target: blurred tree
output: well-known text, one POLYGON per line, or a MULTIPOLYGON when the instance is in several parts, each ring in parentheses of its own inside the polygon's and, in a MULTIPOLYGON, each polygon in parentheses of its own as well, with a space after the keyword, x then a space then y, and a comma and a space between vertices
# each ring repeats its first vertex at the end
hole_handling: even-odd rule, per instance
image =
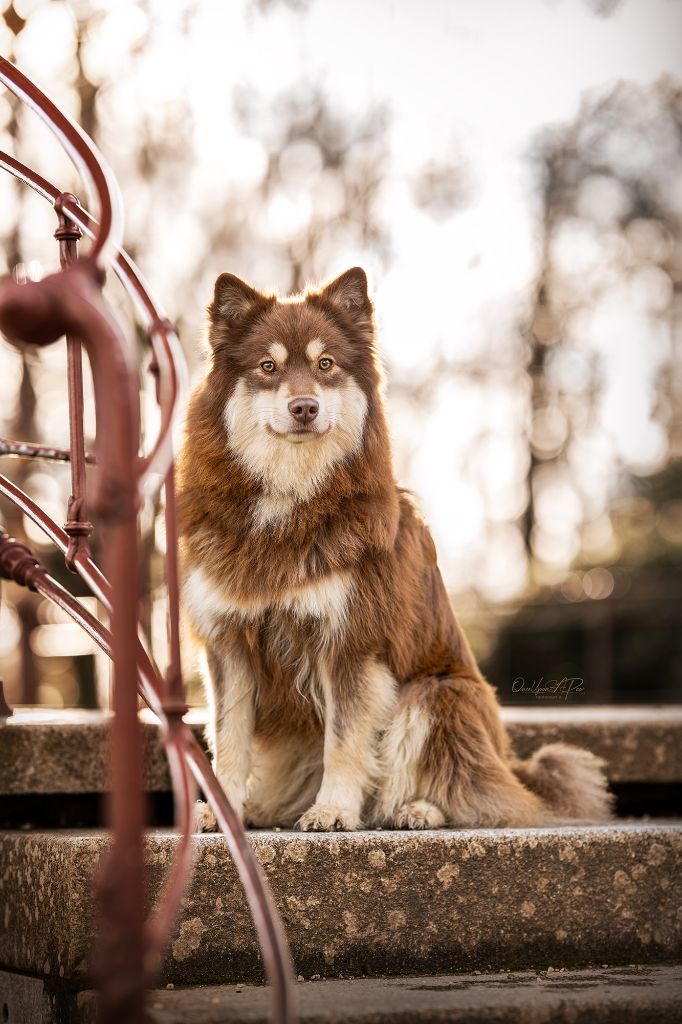
POLYGON ((573 515, 562 517, 574 557, 582 547, 578 531, 587 523, 601 519, 605 536, 608 499, 617 491, 619 473, 648 472, 682 453, 682 382, 679 351, 682 328, 682 203, 678 183, 682 177, 682 88, 668 77, 647 90, 624 82, 604 95, 587 99, 575 123, 544 133, 535 151, 541 178, 539 269, 527 337, 531 403, 528 440, 531 457, 528 473, 529 500, 524 516, 524 536, 531 559, 551 546, 553 508, 538 522, 537 506, 545 489, 562 501, 563 484, 573 489, 579 501, 573 515), (631 410, 631 430, 622 431, 622 418, 613 413, 619 399, 617 373, 633 372, 625 364, 628 345, 643 369, 639 400, 631 410))
MULTIPOLYGON (((439 431, 438 472, 457 480, 446 514, 462 517, 464 489, 473 497, 468 515, 486 521, 485 559, 479 546, 470 558, 487 563, 487 578, 494 582, 501 557, 513 554, 512 592, 517 593, 529 565, 538 581, 565 579, 572 561, 586 577, 594 566, 613 563, 630 544, 631 523, 650 521, 663 538, 676 532, 675 498, 637 490, 640 482, 663 469, 680 450, 680 219, 682 167, 679 85, 668 79, 647 90, 624 83, 586 100, 575 122, 545 132, 534 150, 539 183, 537 278, 520 322, 506 323, 512 302, 490 312, 482 299, 478 319, 490 318, 489 338, 455 359, 445 303, 429 326, 415 320, 415 331, 437 332, 423 342, 430 357, 391 376, 391 399, 413 409, 413 417, 397 415, 403 476, 432 411, 447 404, 443 423, 467 437, 463 464, 450 463, 448 427, 439 431), (627 372, 638 375, 639 386, 620 386, 627 372)), ((172 5, 35 2, 5 4, 3 19, 16 40, 58 9, 70 35, 52 49, 64 56, 49 71, 57 93, 112 158, 125 197, 128 247, 169 306, 193 360, 200 311, 217 271, 231 269, 263 287, 297 290, 307 281, 342 271, 359 250, 386 268, 394 257, 390 201, 399 190, 420 213, 419 238, 424 224, 445 221, 470 203, 475 176, 455 142, 444 151, 440 139, 402 182, 393 163, 390 108, 379 103, 349 110, 316 79, 287 85, 275 99, 242 77, 234 95, 217 87, 215 78, 184 59, 205 49, 207 25, 197 0, 172 5)), ((6 431, 49 439, 54 425, 65 423, 64 404, 34 403, 33 390, 46 387, 42 357, 20 369, 26 409, 35 422, 14 424, 6 431)), ((226 24, 238 34, 241 23, 308 10, 313 0, 246 0, 226 24)), ((13 267, 28 259, 20 205, 25 189, 16 185, 17 202, 2 244, 13 267)), ((152 509, 143 526, 153 601, 161 600, 162 579, 152 509)), ((604 17, 616 9, 618 0, 585 0, 604 17)), ((22 133, 13 107, 5 123, 15 144, 22 133)), ((483 578, 478 564, 461 575, 467 580, 483 578)), ((111 300, 126 309, 112 288, 111 300)), ((59 482, 66 505, 66 479, 59 482)))
POLYGON ((235 90, 235 114, 246 135, 257 138, 266 147, 267 169, 255 194, 250 197, 249 207, 273 211, 289 206, 290 228, 282 238, 278 258, 283 267, 288 267, 289 280, 282 287, 295 292, 303 288, 307 280, 313 280, 338 259, 338 250, 359 248, 372 249, 386 262, 390 254, 389 235, 379 211, 379 200, 387 172, 389 155, 387 133, 390 121, 388 108, 375 105, 356 117, 344 116, 333 108, 318 84, 305 82, 280 95, 273 105, 249 90, 235 90))
MULTIPOLYGON (((134 133, 128 123, 131 114, 129 85, 147 73, 147 63, 155 57, 149 41, 169 26, 162 12, 147 10, 143 29, 130 35, 125 79, 105 71, 96 58, 110 15, 84 1, 72 7, 73 61, 61 65, 62 87, 74 93, 76 117, 87 133, 106 149, 114 136, 121 140, 126 157, 116 166, 129 212, 127 244, 132 256, 146 265, 149 241, 165 234, 176 245, 179 212, 185 229, 190 208, 194 214, 193 239, 199 250, 191 262, 183 261, 180 293, 176 292, 173 303, 181 335, 186 325, 184 309, 190 310, 189 321, 196 322, 197 295, 205 296, 205 267, 232 267, 266 287, 269 279, 283 290, 296 290, 325 273, 342 249, 374 249, 382 260, 390 258, 389 234, 380 214, 380 194, 387 167, 389 113, 385 107, 373 107, 354 117, 335 110, 318 84, 307 82, 282 93, 273 105, 252 90, 235 90, 231 115, 247 140, 251 140, 265 152, 266 172, 246 188, 236 188, 229 182, 198 196, 192 185, 196 159, 190 131, 178 132, 178 125, 192 126, 194 114, 180 75, 169 87, 166 103, 136 111, 134 133), (100 139, 100 126, 106 125, 106 139, 100 139), (283 224, 273 234, 273 223, 283 224)), ((66 414, 62 403, 36 417, 37 402, 30 361, 40 366, 43 354, 22 357, 20 392, 13 416, 3 418, 3 432, 16 439, 49 440, 58 415, 66 414)), ((146 596, 142 612, 147 628, 152 624, 154 602, 162 600, 163 574, 152 508, 144 515, 141 591, 146 596)), ((18 201, 9 231, 2 240, 8 266, 15 270, 31 257, 22 243, 22 204, 26 186, 13 184, 18 201)), ((13 150, 20 151, 20 104, 4 94, 0 100, 11 107, 8 129, 13 150)), ((31 490, 33 465, 15 460, 1 468, 31 490)), ((1 503, 6 527, 17 536, 24 536, 22 517, 9 502, 1 503)), ((11 2, 4 10, 4 21, 16 38, 28 22, 11 2)), ((74 581, 47 546, 40 553, 55 574, 74 590, 74 581)), ((173 26, 179 34, 186 30, 194 5, 188 0, 173 26)), ((55 503, 66 508, 68 474, 60 474, 61 497, 55 503)), ((21 618, 27 629, 36 623, 35 613, 23 608, 21 618)), ((267 15, 274 3, 256 3, 259 14, 267 15)), ((13 589, 5 595, 12 603, 22 600, 13 589)), ((33 678, 26 665, 19 673, 26 682, 33 678)), ((146 340, 138 334, 134 335, 141 354, 146 340)), ((288 2, 296 10, 305 8, 305 2, 288 2)), ((31 15, 40 16, 42 4, 31 8, 31 15)), ((86 702, 92 699, 92 688, 87 686, 86 702)), ((22 697, 32 700, 35 687, 22 697)), ((156 641, 163 643, 163 629, 156 641)))
POLYGON ((473 175, 464 155, 455 150, 446 160, 430 160, 422 167, 412 181, 412 194, 415 205, 428 213, 436 220, 448 219, 453 213, 469 204, 473 193, 473 175))
POLYGON ((682 325, 682 86, 667 76, 648 89, 621 82, 603 95, 587 97, 574 123, 544 132, 534 153, 540 173, 539 267, 525 339, 530 380, 528 502, 523 518, 524 539, 536 582, 554 584, 531 593, 529 601, 504 623, 485 668, 503 687, 503 698, 513 699, 508 685, 513 678, 585 676, 588 701, 680 700, 680 673, 682 525, 682 377, 680 354, 682 325), (634 386, 623 389, 622 382, 635 374, 634 386))

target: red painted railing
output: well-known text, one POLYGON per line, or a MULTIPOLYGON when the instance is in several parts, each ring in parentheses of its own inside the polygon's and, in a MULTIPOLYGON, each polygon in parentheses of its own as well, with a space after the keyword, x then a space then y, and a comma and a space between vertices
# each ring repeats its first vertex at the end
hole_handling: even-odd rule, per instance
POLYGON ((0 455, 71 461, 72 488, 65 527, 61 527, 13 482, 0 474, 0 492, 30 518, 62 553, 69 568, 78 573, 111 616, 109 629, 48 573, 26 545, 0 532, 0 576, 36 591, 59 606, 112 658, 114 672, 109 809, 112 843, 98 878, 99 910, 97 947, 92 966, 100 991, 100 1018, 104 1024, 144 1022, 145 991, 154 982, 162 953, 190 877, 194 802, 198 784, 209 802, 234 858, 254 919, 273 996, 273 1019, 283 1024, 295 1021, 291 960, 279 918, 244 829, 223 792, 201 748, 182 718, 186 710, 180 657, 177 531, 174 485, 173 430, 183 412, 186 390, 186 367, 175 331, 132 261, 122 249, 122 208, 117 183, 90 139, 11 63, 0 57, 0 80, 47 123, 73 160, 99 213, 96 221, 70 196, 12 157, 0 151, 0 165, 50 201, 57 212, 61 271, 36 282, 19 284, 9 277, 0 281, 0 328, 10 341, 23 346, 44 346, 67 336, 70 450, 0 439, 0 455), (143 749, 137 710, 138 692, 160 721, 171 774, 179 839, 164 891, 149 918, 145 920, 143 749), (137 619, 138 571, 137 511, 142 498, 163 486, 166 535, 165 569, 168 594, 169 669, 163 676, 151 658, 137 619), (139 403, 136 369, 115 320, 101 295, 104 272, 111 267, 133 299, 150 344, 162 425, 149 454, 140 458, 139 403), (92 367, 97 425, 97 454, 85 452, 83 426, 82 347, 92 367), (105 573, 93 562, 88 539, 92 530, 85 487, 86 464, 97 467, 93 507, 102 530, 105 573), (82 234, 93 240, 87 257, 78 257, 77 245, 82 234))

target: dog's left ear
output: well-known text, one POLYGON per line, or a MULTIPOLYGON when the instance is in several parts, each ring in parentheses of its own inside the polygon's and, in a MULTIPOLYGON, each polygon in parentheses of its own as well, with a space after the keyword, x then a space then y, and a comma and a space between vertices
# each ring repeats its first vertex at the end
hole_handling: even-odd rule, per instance
POLYGON ((257 303, 262 297, 255 289, 241 279, 230 273, 222 273, 215 282, 213 301, 207 308, 212 325, 222 320, 228 324, 234 324, 244 317, 251 307, 257 303))
POLYGON ((223 273, 216 279, 213 300, 207 308, 209 319, 208 339, 212 348, 216 350, 237 337, 247 317, 253 319, 267 310, 268 306, 274 301, 274 297, 264 295, 233 274, 223 273))
POLYGON ((369 298, 367 278, 363 269, 359 267, 354 267, 345 272, 323 288, 319 293, 320 297, 334 304, 361 330, 372 332, 372 304, 369 298))

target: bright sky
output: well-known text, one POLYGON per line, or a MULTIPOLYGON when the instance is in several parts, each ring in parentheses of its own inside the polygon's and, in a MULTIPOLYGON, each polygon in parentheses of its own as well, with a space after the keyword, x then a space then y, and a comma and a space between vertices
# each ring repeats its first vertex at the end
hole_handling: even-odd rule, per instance
MULTIPOLYGON (((328 278, 357 262, 366 266, 373 284, 383 348, 395 377, 418 376, 441 345, 451 357, 474 359, 516 321, 535 270, 533 181, 528 161, 528 147, 540 127, 575 118, 585 89, 605 90, 620 78, 648 85, 665 72, 682 72, 682 3, 677 0, 625 0, 609 18, 598 17, 584 0, 439 0, 344 0, 315 0, 302 16, 278 4, 263 18, 242 2, 201 2, 182 28, 186 0, 151 0, 155 28, 132 72, 128 50, 145 31, 147 17, 129 0, 100 0, 92 5, 108 13, 90 39, 86 51, 90 76, 120 78, 109 102, 116 111, 115 129, 104 125, 101 144, 122 184, 131 238, 137 241, 141 266, 172 314, 197 237, 197 214, 216 187, 247 187, 264 173, 264 152, 259 140, 243 138, 231 112, 235 85, 273 98, 300 80, 321 81, 334 104, 354 115, 375 101, 390 103, 392 164, 381 201, 391 228, 393 260, 383 268, 374 253, 340 245, 334 263, 318 271, 328 278), (158 116, 179 96, 191 106, 191 122, 178 125, 178 146, 185 136, 195 150, 192 178, 174 214, 171 245, 166 222, 140 238, 147 200, 126 194, 127 155, 135 148, 141 116, 158 116), (454 149, 466 156, 474 186, 472 203, 445 221, 436 221, 412 204, 409 176, 427 160, 447 157, 454 149), (424 296, 429 295, 429 322, 424 326, 424 296)), ((471 384, 455 392, 451 383, 430 402, 428 417, 392 405, 398 467, 422 499, 435 533, 446 578, 454 591, 474 583, 488 597, 513 597, 524 586, 525 561, 514 517, 518 515, 525 454, 517 429, 524 416, 524 396, 502 386, 492 397, 471 384), (472 438, 485 435, 475 468, 469 464, 472 438)), ((587 517, 603 527, 609 480, 601 471, 615 450, 646 468, 665 455, 651 418, 651 389, 641 389, 639 405, 631 401, 639 380, 653 381, 659 360, 648 324, 634 324, 622 307, 605 320, 600 336, 612 349, 613 380, 602 415, 610 438, 594 444, 588 461, 593 491, 587 517), (614 343, 626 319, 630 342, 617 352, 614 343)), ((68 101, 69 91, 59 78, 69 63, 72 20, 68 4, 25 2, 26 12, 33 12, 18 44, 17 60, 55 99, 68 101)), ((281 270, 270 258, 267 241, 293 232, 309 211, 309 196, 294 195, 265 213, 255 251, 244 255, 244 267, 205 267, 206 291, 196 297, 196 314, 181 310, 190 322, 184 344, 191 349, 214 275, 225 268, 250 277, 259 288, 278 287, 281 270)), ((549 561, 564 569, 577 549, 577 528, 586 506, 558 479, 549 480, 542 539, 549 561)), ((31 162, 40 167, 42 134, 26 141, 31 162)), ((43 222, 38 219, 32 236, 37 247, 43 222)))

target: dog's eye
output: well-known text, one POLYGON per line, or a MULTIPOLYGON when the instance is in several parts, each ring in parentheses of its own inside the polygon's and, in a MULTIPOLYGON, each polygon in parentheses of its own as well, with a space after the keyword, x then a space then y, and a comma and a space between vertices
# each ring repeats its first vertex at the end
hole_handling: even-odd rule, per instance
POLYGON ((319 360, 318 366, 322 370, 329 370, 333 364, 332 359, 328 357, 324 357, 319 360))
POLYGON ((275 363, 271 360, 265 360, 260 363, 261 368, 265 373, 270 373, 274 372, 275 368, 275 363))

